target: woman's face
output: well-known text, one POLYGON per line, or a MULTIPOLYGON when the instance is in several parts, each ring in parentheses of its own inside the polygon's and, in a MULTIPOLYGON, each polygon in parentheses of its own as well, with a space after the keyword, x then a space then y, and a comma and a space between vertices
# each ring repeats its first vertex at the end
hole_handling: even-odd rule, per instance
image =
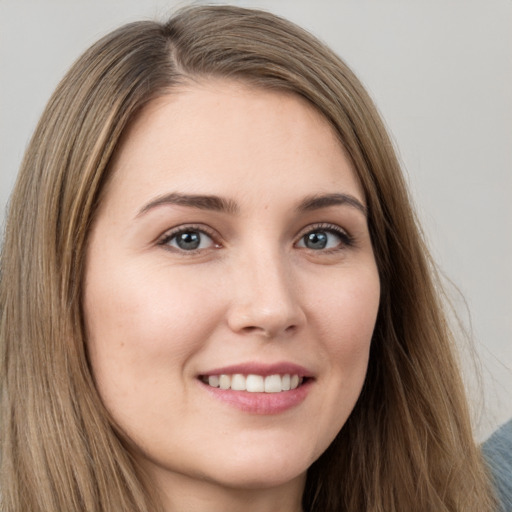
POLYGON ((346 421, 360 393, 367 367, 370 342, 379 304, 379 279, 367 225, 364 194, 344 152, 327 121, 299 96, 221 81, 195 85, 149 103, 128 132, 113 166, 113 174, 91 234, 87 257, 84 308, 91 364, 101 398, 117 424, 131 442, 138 457, 158 482, 198 481, 238 488, 260 488, 301 482, 308 467, 326 449, 346 421))

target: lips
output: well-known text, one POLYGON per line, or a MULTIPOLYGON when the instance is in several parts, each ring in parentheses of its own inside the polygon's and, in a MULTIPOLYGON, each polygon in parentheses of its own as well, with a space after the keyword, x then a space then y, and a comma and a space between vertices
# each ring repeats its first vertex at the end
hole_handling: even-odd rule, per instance
POLYGON ((220 368, 210 370, 198 376, 198 380, 203 384, 205 389, 214 397, 245 412, 261 414, 272 414, 279 413, 298 405, 305 399, 314 380, 313 374, 304 367, 290 363, 280 363, 268 365, 248 363, 220 368))

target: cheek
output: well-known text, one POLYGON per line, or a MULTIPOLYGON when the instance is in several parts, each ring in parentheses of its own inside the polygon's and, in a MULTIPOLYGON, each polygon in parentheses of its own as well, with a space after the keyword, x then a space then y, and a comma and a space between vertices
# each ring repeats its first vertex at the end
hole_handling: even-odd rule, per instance
POLYGON ((323 356, 328 372, 328 378, 325 382, 325 401, 323 408, 331 414, 326 419, 331 438, 337 434, 347 419, 356 403, 363 385, 368 365, 369 352, 380 300, 380 287, 377 272, 370 267, 367 271, 359 272, 353 277, 341 276, 337 286, 330 286, 321 301, 316 301, 316 327, 323 342, 323 356))
POLYGON ((153 273, 146 269, 137 268, 130 272, 127 265, 119 265, 123 273, 114 268, 90 269, 84 296, 84 310, 87 332, 87 343, 93 374, 100 397, 118 427, 139 447, 144 447, 147 441, 144 432, 153 432, 155 425, 168 425, 167 435, 171 435, 173 422, 169 422, 168 411, 175 411, 173 418, 185 416, 187 412, 183 398, 187 393, 185 383, 191 374, 189 362, 204 346, 219 314, 219 306, 212 294, 175 276, 171 279, 162 279, 162 271, 153 273))
POLYGON ((138 383, 165 379, 169 380, 169 368, 174 376, 178 376, 186 372, 188 359, 204 344, 219 315, 214 296, 190 283, 181 282, 177 279, 162 279, 162 274, 138 267, 131 270, 127 266, 118 265, 124 269, 122 273, 112 266, 89 270, 84 297, 84 313, 86 321, 88 348, 94 375, 104 399, 110 401, 109 395, 132 393, 137 389, 138 383))
POLYGON ((350 367, 350 361, 367 357, 368 352, 378 312, 380 297, 380 285, 377 270, 370 265, 369 268, 359 272, 340 277, 339 282, 327 287, 322 300, 317 302, 315 307, 318 320, 318 329, 323 331, 323 338, 328 340, 328 351, 333 360, 342 364, 345 360, 350 367))

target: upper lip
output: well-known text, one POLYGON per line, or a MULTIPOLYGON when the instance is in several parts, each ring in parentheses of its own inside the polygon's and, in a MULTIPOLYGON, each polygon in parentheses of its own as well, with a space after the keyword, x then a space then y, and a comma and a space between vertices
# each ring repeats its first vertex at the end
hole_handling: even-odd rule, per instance
POLYGON ((286 375, 284 374, 297 375, 300 377, 313 377, 312 372, 300 365, 289 362, 278 362, 269 364, 253 362, 245 362, 247 363, 235 364, 219 368, 215 368, 199 374, 205 376, 219 375, 223 374, 230 375, 236 374, 269 376, 270 375, 286 375))

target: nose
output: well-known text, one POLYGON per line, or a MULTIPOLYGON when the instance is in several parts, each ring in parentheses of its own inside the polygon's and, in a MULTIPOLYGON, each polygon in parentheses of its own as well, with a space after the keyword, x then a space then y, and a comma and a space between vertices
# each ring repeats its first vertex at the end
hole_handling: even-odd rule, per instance
POLYGON ((239 265, 236 271, 232 274, 233 298, 228 314, 228 323, 231 330, 240 334, 249 335, 258 335, 267 338, 276 338, 296 331, 305 323, 305 314, 302 307, 296 282, 288 265, 278 255, 274 254, 267 257, 260 255, 247 258, 245 264, 239 265))

